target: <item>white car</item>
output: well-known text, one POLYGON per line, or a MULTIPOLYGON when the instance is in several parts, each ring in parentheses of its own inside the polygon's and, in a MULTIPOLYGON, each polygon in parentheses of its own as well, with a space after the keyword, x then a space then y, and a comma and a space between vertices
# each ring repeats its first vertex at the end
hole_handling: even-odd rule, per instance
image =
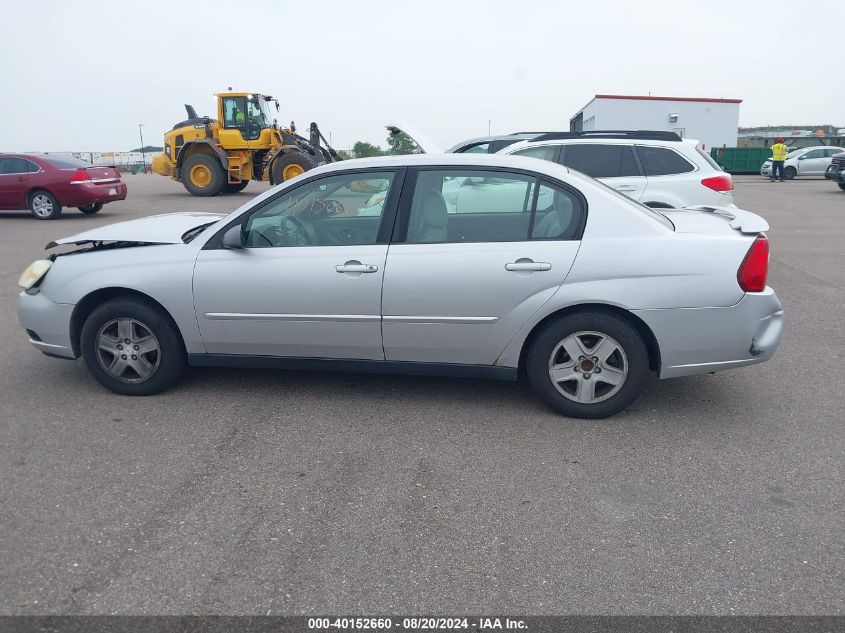
MULTIPOLYGON (((784 179, 793 179, 798 176, 824 176, 831 163, 833 156, 843 152, 843 147, 819 146, 795 149, 788 153, 784 165, 784 179)), ((764 176, 771 177, 772 162, 769 158, 762 164, 760 173, 764 176)))
POLYGON ((507 146, 498 153, 539 158, 559 163, 602 181, 618 191, 652 208, 681 208, 695 205, 734 206, 732 178, 719 165, 691 139, 682 139, 674 133, 659 131, 590 131, 585 132, 549 133, 507 146))

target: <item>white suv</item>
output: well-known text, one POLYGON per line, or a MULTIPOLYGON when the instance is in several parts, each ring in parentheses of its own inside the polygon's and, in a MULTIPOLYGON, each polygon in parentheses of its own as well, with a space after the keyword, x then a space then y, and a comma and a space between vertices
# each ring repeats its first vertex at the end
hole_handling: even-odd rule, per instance
POLYGON ((648 206, 656 208, 679 208, 696 205, 717 206, 734 206, 732 177, 723 171, 711 157, 699 148, 696 141, 689 139, 684 140, 674 133, 658 131, 595 131, 542 134, 532 139, 510 145, 498 153, 534 157, 560 163, 604 182, 615 189, 648 206))

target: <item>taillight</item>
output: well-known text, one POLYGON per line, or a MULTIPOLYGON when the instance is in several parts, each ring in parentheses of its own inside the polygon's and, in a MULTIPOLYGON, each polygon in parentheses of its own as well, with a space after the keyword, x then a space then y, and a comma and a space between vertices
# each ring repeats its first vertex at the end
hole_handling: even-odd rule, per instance
POLYGON ((733 190, 732 180, 730 175, 721 175, 702 179, 701 184, 717 192, 727 192, 733 190))
POLYGON ((90 177, 85 169, 77 169, 71 177, 70 182, 72 184, 82 184, 90 181, 90 177))
POLYGON ((764 290, 766 286, 769 256, 769 243, 765 234, 760 234, 752 244, 737 272, 737 278, 739 285, 744 292, 760 292, 764 290))
POLYGON ((114 170, 115 174, 115 178, 120 179, 122 176, 121 172, 115 166, 114 170))

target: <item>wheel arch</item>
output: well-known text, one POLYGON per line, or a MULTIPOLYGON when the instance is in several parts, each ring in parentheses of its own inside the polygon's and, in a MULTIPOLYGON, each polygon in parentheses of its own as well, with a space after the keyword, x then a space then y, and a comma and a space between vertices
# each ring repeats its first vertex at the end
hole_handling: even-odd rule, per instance
POLYGON ((107 301, 118 298, 133 298, 142 300, 153 305, 164 316, 169 319, 177 332, 184 348, 185 343, 183 334, 177 322, 166 308, 159 301, 147 294, 130 288, 114 286, 95 290, 84 296, 76 305, 72 313, 70 321, 70 333, 71 347, 75 357, 79 357, 81 353, 81 347, 80 342, 83 325, 93 310, 107 301))
POLYGON ((189 157, 197 153, 207 154, 218 158, 224 170, 227 170, 228 158, 226 151, 217 146, 210 140, 201 139, 194 141, 188 142, 180 148, 176 160, 177 173, 181 179, 181 169, 185 161, 189 157))
POLYGON ((539 334, 549 323, 568 315, 586 312, 599 312, 620 318, 635 328, 642 338, 648 352, 649 362, 649 369, 655 372, 659 372, 661 364, 660 350, 658 341, 649 326, 640 318, 625 308, 610 304, 595 302, 575 304, 561 308, 547 315, 532 327, 521 346, 519 360, 519 373, 524 373, 527 353, 533 342, 539 334))

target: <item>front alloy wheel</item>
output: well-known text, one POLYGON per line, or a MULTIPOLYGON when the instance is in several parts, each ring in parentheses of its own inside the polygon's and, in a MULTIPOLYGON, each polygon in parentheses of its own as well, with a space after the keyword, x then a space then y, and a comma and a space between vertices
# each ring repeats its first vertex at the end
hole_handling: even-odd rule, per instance
POLYGON ((97 357, 101 367, 115 379, 125 383, 138 383, 149 379, 159 367, 160 355, 160 346, 158 340, 149 328, 139 321, 128 318, 112 319, 101 327, 97 335, 97 357))
POLYGON ((142 298, 129 296, 111 299, 96 307, 86 319, 82 327, 80 338, 80 346, 83 358, 88 369, 99 382, 113 392, 126 395, 151 395, 161 392, 177 382, 185 370, 187 363, 185 347, 178 329, 172 318, 159 306, 142 298))

